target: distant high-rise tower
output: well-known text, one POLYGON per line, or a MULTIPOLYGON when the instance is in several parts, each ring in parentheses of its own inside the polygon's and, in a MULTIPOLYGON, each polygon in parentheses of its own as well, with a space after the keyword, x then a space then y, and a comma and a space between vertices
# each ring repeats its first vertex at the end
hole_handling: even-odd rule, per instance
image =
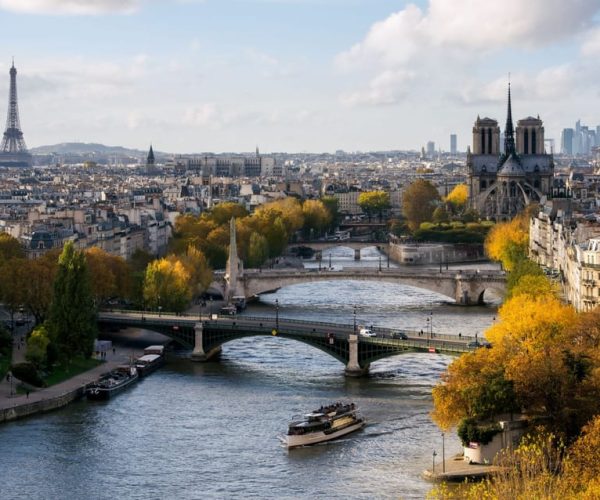
POLYGON ((31 166, 32 162, 32 156, 28 151, 24 140, 20 125, 18 109, 16 79, 17 71, 13 63, 9 72, 10 76, 9 103, 7 117, 6 127, 0 148, 0 166, 25 167, 31 166))
POLYGON ((565 154, 571 156, 573 153, 573 148, 574 130, 571 128, 566 128, 562 130, 561 139, 561 150, 562 154, 565 154))
POLYGON ((433 158, 435 154, 435 142, 433 141, 428 141, 427 144, 427 155, 429 158, 433 158))
POLYGON ((456 155, 457 153, 457 135, 455 134, 451 134, 450 137, 450 151, 451 155, 456 155))

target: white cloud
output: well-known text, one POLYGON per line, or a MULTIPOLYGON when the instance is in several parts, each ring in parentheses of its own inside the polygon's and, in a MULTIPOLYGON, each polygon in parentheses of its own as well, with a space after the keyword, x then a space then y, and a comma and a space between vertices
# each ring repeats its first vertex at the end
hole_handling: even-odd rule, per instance
MULTIPOLYGON (((520 0, 505 0, 498 2, 475 0, 430 0, 426 10, 410 3, 403 9, 372 25, 364 39, 336 57, 336 66, 345 71, 374 72, 366 86, 342 95, 340 100, 345 104, 393 104, 410 92, 409 84, 417 81, 420 88, 426 79, 431 86, 437 80, 444 85, 453 80, 460 81, 465 70, 473 72, 479 62, 505 48, 534 50, 587 30, 592 22, 594 14, 600 10, 600 0, 576 0, 568 3, 561 0, 529 0, 526 5, 520 0)), ((589 40, 583 50, 591 53, 600 48, 600 35, 589 40)), ((560 72, 549 76, 559 78, 549 86, 560 87, 567 76, 560 72)), ((463 96, 463 100, 483 99, 482 96, 473 97, 463 96)), ((547 94, 557 95, 555 90, 546 90, 547 94)))
POLYGON ((367 89, 346 93, 341 96, 341 103, 348 106, 353 106, 359 104, 369 104, 373 105, 392 104, 396 102, 403 96, 407 94, 409 85, 415 77, 413 72, 401 70, 387 70, 380 73, 369 82, 367 89))
POLYGON ((597 28, 589 33, 581 47, 581 51, 584 56, 592 57, 596 56, 600 56, 600 28, 597 28))
POLYGON ((87 15, 94 15, 116 13, 130 13, 135 11, 139 6, 140 0, 0 0, 0 9, 21 13, 40 14, 87 15))

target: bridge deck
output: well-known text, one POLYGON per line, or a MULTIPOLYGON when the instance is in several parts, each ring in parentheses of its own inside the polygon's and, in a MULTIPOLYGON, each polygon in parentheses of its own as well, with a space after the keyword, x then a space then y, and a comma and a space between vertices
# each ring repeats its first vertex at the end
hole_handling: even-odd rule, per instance
MULTIPOLYGON (((350 334, 355 333, 353 324, 346 324, 319 322, 282 318, 277 323, 274 317, 232 316, 224 316, 213 314, 210 318, 205 315, 201 319, 204 330, 211 332, 238 334, 238 336, 257 335, 272 335, 274 330, 279 335, 292 338, 296 337, 311 338, 318 340, 348 340, 350 334)), ((430 351, 458 354, 473 351, 474 347, 469 347, 469 343, 475 341, 475 337, 465 335, 461 336, 435 333, 428 335, 414 330, 385 328, 374 326, 371 330, 375 333, 375 337, 358 336, 360 343, 385 351, 389 349, 401 350, 430 351)), ((187 338, 186 345, 194 341, 190 333, 201 318, 197 315, 161 315, 138 311, 112 311, 99 313, 99 321, 104 324, 123 326, 132 326, 159 330, 180 341, 187 338)))

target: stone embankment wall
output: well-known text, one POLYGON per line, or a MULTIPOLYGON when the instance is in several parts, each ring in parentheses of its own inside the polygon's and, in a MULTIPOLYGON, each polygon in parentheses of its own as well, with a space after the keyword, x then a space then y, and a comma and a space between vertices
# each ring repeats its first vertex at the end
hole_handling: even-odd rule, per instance
POLYGON ((83 385, 77 388, 56 396, 25 404, 19 404, 13 407, 5 408, 0 408, 0 423, 15 420, 38 413, 46 412, 63 407, 84 395, 85 390, 85 386, 83 385))
POLYGON ((396 243, 390 240, 388 252, 391 260, 403 265, 436 265, 449 263, 474 262, 486 260, 482 245, 474 244, 409 243, 396 243))

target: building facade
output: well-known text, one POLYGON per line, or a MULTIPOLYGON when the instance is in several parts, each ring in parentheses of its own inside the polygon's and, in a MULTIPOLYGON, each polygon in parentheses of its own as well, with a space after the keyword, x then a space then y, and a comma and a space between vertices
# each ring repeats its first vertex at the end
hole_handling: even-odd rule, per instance
POLYGON ((504 150, 500 152, 500 131, 497 121, 489 118, 477 118, 473 128, 473 149, 467 153, 467 162, 470 206, 486 218, 499 221, 511 219, 530 203, 541 200, 551 193, 554 174, 554 163, 552 155, 546 154, 544 148, 544 129, 542 121, 538 118, 528 117, 517 122, 517 127, 513 129, 510 88, 509 86, 507 117, 504 133, 504 150))

